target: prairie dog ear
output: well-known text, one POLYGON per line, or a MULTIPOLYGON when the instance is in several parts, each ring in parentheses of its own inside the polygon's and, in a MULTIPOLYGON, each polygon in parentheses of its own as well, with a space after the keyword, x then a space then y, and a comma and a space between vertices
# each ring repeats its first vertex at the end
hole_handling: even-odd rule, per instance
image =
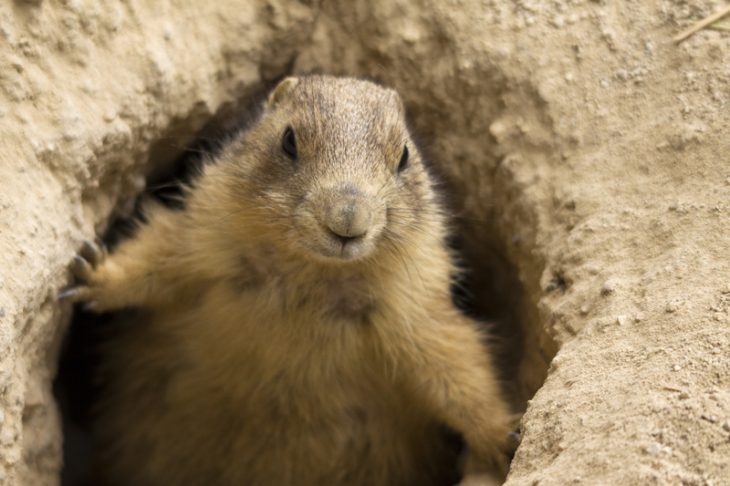
POLYGON ((404 103, 400 95, 396 90, 389 88, 390 95, 393 99, 401 115, 405 115, 405 111, 406 112, 404 103))
POLYGON ((299 79, 295 77, 287 77, 279 82, 279 83, 268 96, 267 103, 268 107, 272 108, 276 107, 295 86, 299 83, 299 79))

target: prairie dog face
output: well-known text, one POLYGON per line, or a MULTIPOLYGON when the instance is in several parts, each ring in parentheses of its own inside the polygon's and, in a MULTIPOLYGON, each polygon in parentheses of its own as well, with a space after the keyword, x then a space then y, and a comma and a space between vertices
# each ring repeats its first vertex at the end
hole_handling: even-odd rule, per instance
POLYGON ((366 81, 325 76, 308 76, 283 80, 270 95, 262 118, 246 137, 253 142, 243 144, 242 153, 253 152, 244 167, 243 177, 254 196, 246 210, 256 212, 260 228, 272 242, 312 259, 337 263, 363 259, 381 250, 397 251, 397 246, 415 244, 424 219, 434 218, 437 212, 428 175, 406 126, 402 102, 396 92, 366 81))

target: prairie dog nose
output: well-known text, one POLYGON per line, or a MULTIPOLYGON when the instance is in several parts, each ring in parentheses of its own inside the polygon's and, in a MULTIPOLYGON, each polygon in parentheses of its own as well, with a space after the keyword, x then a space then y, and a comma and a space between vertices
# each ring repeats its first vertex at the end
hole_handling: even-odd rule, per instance
POLYGON ((346 193, 339 192, 335 197, 331 205, 327 208, 325 224, 330 231, 344 242, 360 237, 365 235, 370 228, 372 223, 372 211, 367 202, 361 194, 349 191, 346 193))

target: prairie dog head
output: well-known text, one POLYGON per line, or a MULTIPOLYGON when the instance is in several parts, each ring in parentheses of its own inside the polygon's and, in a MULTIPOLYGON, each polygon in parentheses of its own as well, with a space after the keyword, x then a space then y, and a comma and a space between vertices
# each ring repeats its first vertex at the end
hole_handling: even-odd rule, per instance
POLYGON ((244 138, 232 157, 246 195, 238 203, 256 226, 260 238, 310 259, 339 263, 362 260, 382 250, 397 251, 399 246, 418 244, 417 239, 426 229, 424 223, 438 217, 429 178, 406 126, 403 105, 397 92, 367 81, 326 76, 307 76, 298 78, 286 78, 269 95, 262 118, 244 138))

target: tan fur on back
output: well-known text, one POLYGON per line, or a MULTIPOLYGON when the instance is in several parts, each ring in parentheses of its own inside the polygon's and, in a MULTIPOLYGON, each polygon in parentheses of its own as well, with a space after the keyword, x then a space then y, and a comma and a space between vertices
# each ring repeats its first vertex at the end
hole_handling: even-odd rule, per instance
POLYGON ((100 309, 138 306, 146 315, 105 345, 105 395, 98 424, 103 469, 111 482, 130 485, 189 484, 315 485, 324 484, 380 485, 441 484, 450 477, 455 457, 442 436, 445 425, 463 435, 468 446, 472 473, 503 469, 509 418, 477 326, 454 309, 448 288, 454 271, 445 243, 446 224, 429 176, 406 128, 402 104, 395 92, 365 81, 327 77, 288 79, 272 94, 258 123, 225 149, 215 164, 208 165, 189 195, 185 211, 154 210, 136 235, 92 270, 82 296, 100 309), (349 247, 352 259, 330 258, 339 243, 320 226, 324 216, 350 191, 371 220, 372 230, 349 247), (296 161, 281 153, 282 134, 288 125, 294 129, 298 154, 296 161), (409 164, 401 173, 396 170, 405 145, 410 153, 409 164))

